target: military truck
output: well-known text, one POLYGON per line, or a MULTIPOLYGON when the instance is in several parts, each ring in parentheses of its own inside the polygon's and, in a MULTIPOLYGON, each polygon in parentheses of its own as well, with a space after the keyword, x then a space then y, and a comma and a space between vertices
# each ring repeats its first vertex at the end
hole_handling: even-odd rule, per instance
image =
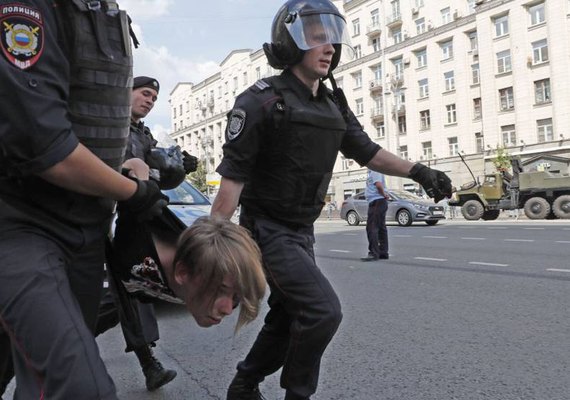
POLYGON ((526 216, 530 219, 542 219, 553 218, 570 219, 570 174, 554 174, 547 171, 534 171, 524 172, 519 158, 512 158, 511 162, 512 166, 512 175, 507 171, 498 171, 492 174, 485 175, 482 183, 472 175, 474 180, 461 186, 455 193, 449 202, 449 206, 460 206, 462 214, 466 220, 493 220, 497 218, 502 210, 514 210, 523 209, 526 216))

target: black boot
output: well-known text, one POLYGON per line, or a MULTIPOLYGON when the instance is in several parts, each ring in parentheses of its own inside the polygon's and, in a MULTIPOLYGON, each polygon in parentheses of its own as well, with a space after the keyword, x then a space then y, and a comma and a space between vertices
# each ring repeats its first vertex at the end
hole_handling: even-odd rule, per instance
POLYGON ((259 390, 258 382, 252 381, 243 376, 238 373, 234 378, 231 383, 228 389, 227 394, 226 400, 265 400, 259 390))
POLYGON ((157 389, 171 381, 177 376, 177 371, 165 369, 162 365, 154 356, 150 346, 145 346, 135 349, 134 351, 140 363, 143 373, 145 376, 147 390, 152 391, 157 389))

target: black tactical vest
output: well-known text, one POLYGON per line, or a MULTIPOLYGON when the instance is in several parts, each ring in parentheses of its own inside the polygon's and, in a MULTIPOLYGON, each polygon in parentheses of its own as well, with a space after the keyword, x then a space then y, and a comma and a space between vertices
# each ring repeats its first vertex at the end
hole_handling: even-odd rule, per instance
MULTIPOLYGON (((123 161, 130 120, 130 98, 132 89, 132 56, 128 18, 125 11, 120 11, 115 0, 102 1, 64 0, 55 8, 60 30, 60 40, 66 41, 70 70, 69 97, 69 115, 74 133, 82 144, 113 169, 119 170, 123 161)), ((66 226, 81 226, 88 239, 108 230, 107 223, 112 215, 115 201, 84 195, 62 189, 39 178, 32 176, 5 181, 5 200, 42 226, 48 226, 56 232, 66 226)))
POLYGON ((311 226, 318 217, 322 209, 335 162, 346 130, 346 124, 336 104, 327 96, 324 101, 328 104, 310 108, 305 106, 287 85, 279 75, 266 80, 283 99, 284 107, 277 107, 273 132, 267 132, 267 139, 260 153, 251 181, 245 185, 241 198, 246 215, 267 217, 293 227, 311 226), (278 108, 284 110, 280 116, 278 108))

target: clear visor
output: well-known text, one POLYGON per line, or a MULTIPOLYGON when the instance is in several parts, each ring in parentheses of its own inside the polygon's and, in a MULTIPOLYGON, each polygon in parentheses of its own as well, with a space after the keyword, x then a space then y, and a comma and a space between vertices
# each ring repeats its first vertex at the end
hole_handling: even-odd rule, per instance
POLYGON ((345 54, 352 58, 354 54, 354 50, 351 45, 350 38, 348 34, 345 20, 340 16, 333 14, 310 14, 308 15, 296 15, 291 17, 292 21, 284 23, 289 33, 299 49, 304 50, 309 50, 313 48, 328 44, 335 45, 343 45, 345 54))

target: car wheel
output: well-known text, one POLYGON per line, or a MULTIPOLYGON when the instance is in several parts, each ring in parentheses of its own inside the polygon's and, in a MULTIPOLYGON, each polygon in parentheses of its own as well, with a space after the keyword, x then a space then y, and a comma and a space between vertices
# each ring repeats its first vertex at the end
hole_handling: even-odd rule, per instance
POLYGON ((399 225, 402 226, 410 226, 412 223, 412 217, 411 213, 407 210, 405 209, 401 209, 396 215, 396 219, 399 225))
POLYGON ((539 197, 532 197, 525 202, 524 207, 524 212, 526 216, 530 219, 544 219, 550 214, 551 210, 550 205, 546 199, 539 197))
POLYGON ((355 211, 349 211, 347 214, 347 220, 348 224, 352 226, 356 226, 359 225, 360 221, 360 219, 358 215, 355 211))
POLYGON ((425 221, 427 225, 432 226, 436 225, 438 222, 438 220, 428 220, 430 221, 425 221))
POLYGON ((484 212, 484 208, 482 204, 477 200, 469 200, 462 206, 461 210, 462 214, 466 220, 479 220, 483 216, 484 212))
POLYGON ((495 220, 499 217, 500 213, 500 210, 488 210, 484 212, 482 218, 484 220, 495 220))
POLYGON ((570 195, 560 195, 553 203, 553 211, 556 216, 561 219, 570 219, 570 195))

